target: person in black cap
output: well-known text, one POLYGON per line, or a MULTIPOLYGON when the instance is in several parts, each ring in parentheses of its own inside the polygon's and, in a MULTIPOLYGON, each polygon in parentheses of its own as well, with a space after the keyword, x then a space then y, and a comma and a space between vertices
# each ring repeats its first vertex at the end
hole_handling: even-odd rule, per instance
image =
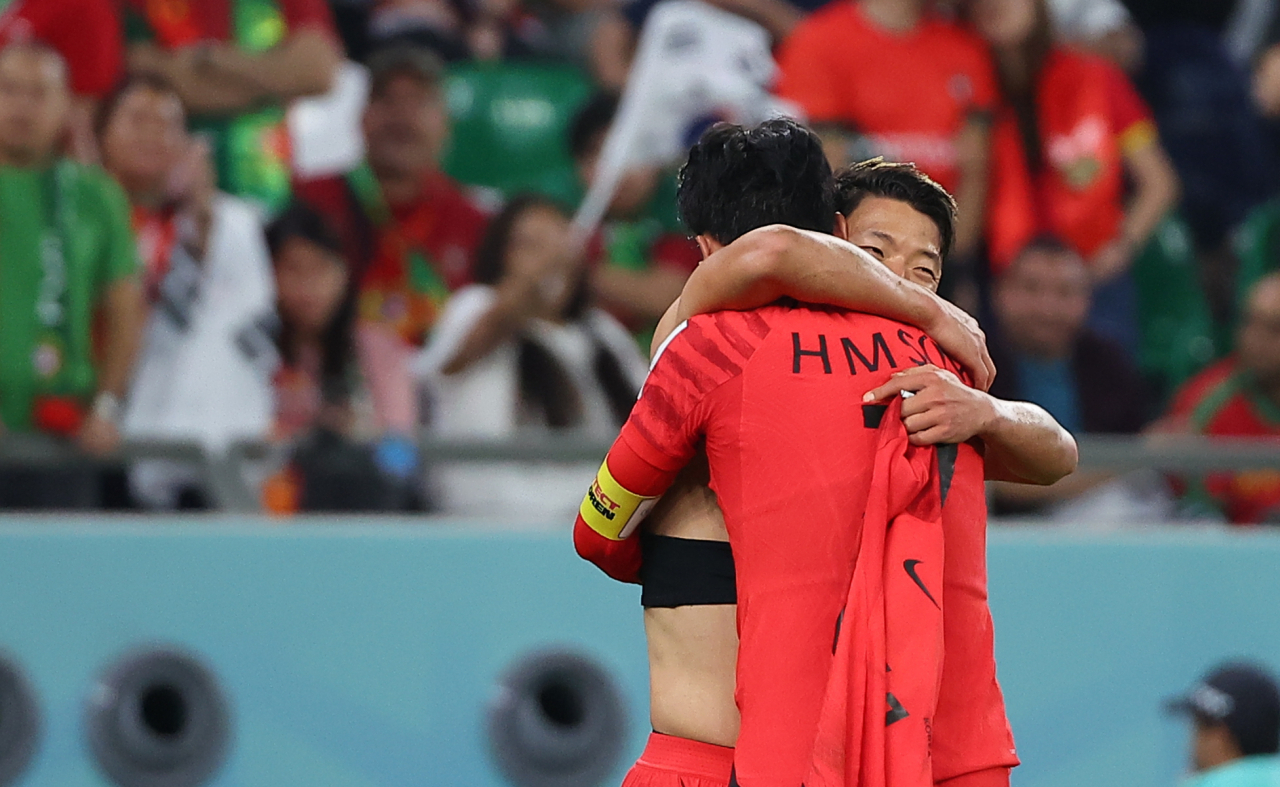
POLYGON ((1275 787, 1280 784, 1280 758, 1275 756, 1280 749, 1280 691, 1269 673, 1257 665, 1246 663, 1230 663, 1221 666, 1205 677, 1187 695, 1170 700, 1166 705, 1170 712, 1189 715, 1194 720, 1193 765, 1197 775, 1183 787, 1275 787))

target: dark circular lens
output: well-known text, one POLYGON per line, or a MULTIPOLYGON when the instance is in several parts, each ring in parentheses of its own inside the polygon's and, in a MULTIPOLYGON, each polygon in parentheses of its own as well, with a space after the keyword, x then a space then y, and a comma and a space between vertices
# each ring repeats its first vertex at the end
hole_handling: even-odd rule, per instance
POLYGON ((186 701, 181 691, 172 685, 161 684, 149 687, 142 692, 141 705, 143 721, 149 729, 159 736, 170 737, 180 735, 187 726, 187 708, 186 701))

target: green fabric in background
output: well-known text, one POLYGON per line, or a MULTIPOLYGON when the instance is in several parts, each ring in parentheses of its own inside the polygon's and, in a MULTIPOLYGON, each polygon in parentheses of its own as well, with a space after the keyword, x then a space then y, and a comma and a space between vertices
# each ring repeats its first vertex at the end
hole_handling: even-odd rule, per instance
POLYGON ((95 377, 92 361, 92 330, 96 307, 107 286, 137 272, 137 259, 128 203, 120 187, 101 170, 63 161, 56 167, 63 172, 66 204, 63 222, 56 222, 54 168, 35 169, 0 167, 0 420, 8 430, 26 431, 31 428, 31 400, 40 392, 87 397, 94 391, 95 377), (61 234, 66 270, 65 315, 62 327, 53 335, 39 321, 35 310, 45 283, 41 246, 48 232, 61 234), (49 377, 36 374, 36 348, 43 345, 61 355, 58 371, 49 377))

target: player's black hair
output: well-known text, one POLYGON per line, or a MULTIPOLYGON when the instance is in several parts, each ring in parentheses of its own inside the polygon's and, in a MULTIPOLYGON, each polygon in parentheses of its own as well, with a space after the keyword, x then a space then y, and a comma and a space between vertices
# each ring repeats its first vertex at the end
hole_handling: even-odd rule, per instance
MULTIPOLYGON (((346 290, 321 334, 321 392, 326 403, 345 405, 350 399, 355 371, 355 326, 357 310, 358 284, 349 271, 346 290)), ((346 266, 340 241, 324 218, 313 207, 294 200, 266 227, 265 238, 274 263, 287 242, 295 238, 312 243, 333 255, 337 264, 346 266)), ((276 310, 280 318, 277 334, 277 347, 285 364, 295 364, 294 329, 281 308, 276 310)))
POLYGON ((792 119, 778 118, 750 127, 719 123, 706 131, 689 152, 688 159, 680 171, 677 197, 680 216, 691 235, 705 235, 725 245, 753 229, 773 224, 784 224, 802 229, 832 233, 836 208, 833 175, 818 136, 792 119))
POLYGON ((873 196, 904 202, 933 221, 939 231, 943 261, 947 259, 954 245, 956 211, 956 202, 946 190, 911 163, 886 162, 881 157, 849 165, 835 175, 838 211, 848 218, 866 197, 873 196))
POLYGON ((120 80, 99 104, 93 118, 93 128, 96 136, 100 141, 123 99, 136 90, 146 90, 176 98, 182 104, 185 113, 185 104, 173 84, 165 77, 155 72, 142 71, 128 74, 120 80))
MULTIPOLYGON (((565 428, 580 424, 584 415, 584 408, 580 392, 561 362, 540 343, 527 335, 518 335, 518 382, 521 401, 543 417, 551 428, 565 428)), ((579 324, 593 342, 593 371, 597 383, 603 391, 618 425, 625 422, 636 399, 637 392, 627 378, 618 359, 594 333, 586 317, 590 307, 590 291, 585 267, 561 318, 579 324)), ((477 283, 496 286, 505 274, 516 222, 527 211, 539 208, 553 210, 568 218, 563 207, 547 197, 533 193, 514 196, 489 223, 476 253, 473 277, 477 283)))
POLYGON ((600 91, 594 95, 577 111, 570 125, 568 142, 571 155, 576 160, 587 154, 596 143, 597 139, 603 136, 611 126, 619 106, 619 98, 617 94, 609 91, 600 91))

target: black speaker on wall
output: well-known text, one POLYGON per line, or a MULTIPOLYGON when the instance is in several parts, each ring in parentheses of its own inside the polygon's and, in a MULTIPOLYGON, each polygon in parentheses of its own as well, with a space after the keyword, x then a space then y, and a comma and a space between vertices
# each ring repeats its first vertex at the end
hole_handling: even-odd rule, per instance
POLYGON ((217 771, 229 753, 232 735, 230 706, 213 672, 194 655, 177 648, 162 647, 136 651, 117 660, 100 675, 91 693, 86 711, 86 726, 92 755, 100 770, 119 787, 197 787, 207 782, 217 771))
POLYGON ((16 784, 28 767, 35 753, 40 733, 40 715, 34 692, 21 669, 15 661, 0 652, 0 787, 16 784))
POLYGON ((491 751, 500 770, 509 781, 519 787, 595 787, 612 773, 622 752, 627 732, 625 703, 614 679, 605 668, 586 656, 566 651, 541 651, 526 655, 511 666, 499 681, 489 709, 488 728, 491 751))

